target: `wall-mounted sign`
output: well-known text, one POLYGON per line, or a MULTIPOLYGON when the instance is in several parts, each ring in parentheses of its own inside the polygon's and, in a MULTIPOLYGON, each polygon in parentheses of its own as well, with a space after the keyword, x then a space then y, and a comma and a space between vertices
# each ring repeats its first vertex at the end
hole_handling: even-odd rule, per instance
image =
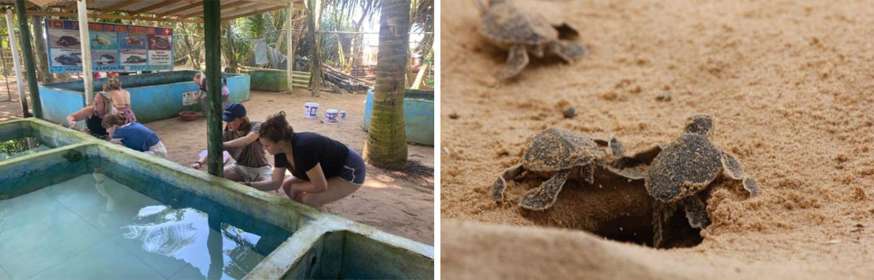
MULTIPOLYGON (((128 72, 163 70, 173 70, 172 29, 165 28, 95 23, 89 23, 89 36, 93 71, 128 72)), ((46 30, 48 45, 48 54, 49 70, 54 73, 75 72, 82 72, 81 41, 78 22, 63 20, 46 20, 46 30)))

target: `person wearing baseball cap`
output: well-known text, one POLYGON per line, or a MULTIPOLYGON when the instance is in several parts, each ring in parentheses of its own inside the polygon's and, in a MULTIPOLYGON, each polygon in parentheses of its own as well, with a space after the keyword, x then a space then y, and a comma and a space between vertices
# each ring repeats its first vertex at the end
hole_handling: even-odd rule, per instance
MULTIPOLYGON (((272 174, 272 168, 267 160, 262 144, 258 140, 259 138, 260 122, 251 122, 247 116, 246 108, 241 104, 231 104, 225 107, 222 116, 223 120, 226 124, 223 134, 223 149, 229 152, 235 162, 225 167, 223 173, 225 178, 236 181, 247 182, 261 181, 270 178, 272 174)), ((204 156, 194 163, 192 167, 199 168, 203 165, 206 157, 204 156)))

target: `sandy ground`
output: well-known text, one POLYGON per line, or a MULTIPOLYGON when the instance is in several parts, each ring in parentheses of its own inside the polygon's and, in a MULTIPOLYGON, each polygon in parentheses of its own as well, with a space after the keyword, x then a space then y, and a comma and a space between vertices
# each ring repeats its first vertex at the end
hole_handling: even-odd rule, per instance
MULTIPOLYGON (((16 80, 12 77, 5 79, 0 76, 0 121, 3 121, 21 117, 22 115, 17 90, 16 80), (7 82, 9 90, 7 90, 7 82)), ((24 94, 28 94, 26 89, 24 94)))
MULTIPOLYGON (((368 165, 368 173, 363 187, 352 195, 337 202, 324 206, 324 210, 402 236, 428 244, 434 244, 434 208, 433 185, 434 152, 432 147, 413 145, 408 145, 408 159, 417 164, 412 167, 414 172, 401 172, 384 170, 368 165)), ((325 92, 318 98, 311 98, 308 90, 296 90, 293 95, 277 93, 253 91, 251 100, 245 102, 250 118, 254 121, 263 121, 267 116, 280 111, 285 111, 291 124, 296 131, 308 131, 320 133, 344 143, 361 154, 365 142, 367 133, 361 129, 365 95, 339 95, 325 92), (323 124, 318 121, 303 119, 304 102, 316 102, 320 104, 320 113, 326 108, 336 108, 347 111, 347 120, 337 124, 323 124)), ((198 151, 206 149, 206 119, 188 122, 170 119, 145 124, 157 132, 167 147, 170 159, 181 164, 188 165, 196 160, 198 151)), ((0 101, 0 121, 20 117, 18 103, 0 101)), ((0 100, 6 100, 5 86, 0 86, 0 100)), ((272 155, 267 158, 272 162, 272 155)))
MULTIPOLYGON (((443 12, 441 101, 442 105, 442 268, 444 277, 458 279, 590 276, 594 279, 672 279, 831 278, 874 279, 874 205, 871 197, 874 193, 874 116, 870 115, 874 97, 874 6, 868 1, 847 1, 835 6, 831 1, 552 1, 518 0, 518 5, 534 8, 556 22, 562 19, 577 27, 590 53, 577 63, 563 64, 554 59, 533 62, 516 81, 502 83, 493 78, 503 64, 505 53, 487 44, 477 32, 478 18, 473 1, 449 0, 441 2, 443 12), (618 136, 632 153, 678 137, 686 118, 694 113, 707 113, 717 119, 711 141, 738 156, 747 172, 758 179, 763 195, 748 200, 731 184, 718 184, 707 204, 713 223, 703 231, 704 241, 694 248, 659 250, 602 239, 581 231, 550 229, 523 215, 515 203, 495 204, 485 194, 498 173, 518 161, 530 136, 549 127, 559 127, 599 137, 618 136), (561 112, 565 107, 576 107, 577 118, 564 119, 561 112), (670 96, 670 101, 659 101, 659 96, 670 96)), ((535 182, 516 184, 507 195, 513 203, 535 182)), ((556 206, 568 201, 562 196, 556 206)))
MULTIPOLYGON (((368 165, 368 173, 363 187, 352 195, 334 203, 326 205, 323 210, 409 238, 429 244, 433 244, 434 226, 433 176, 410 176, 401 172, 391 172, 368 165)), ((284 110, 290 123, 296 131, 305 131, 316 132, 344 143, 361 154, 365 142, 367 133, 361 129, 363 114, 365 95, 339 95, 325 92, 316 98, 311 97, 308 90, 296 90, 293 95, 278 93, 253 91, 250 100, 244 103, 252 121, 262 121, 272 114, 284 110), (337 124, 326 124, 304 118, 304 102, 316 102, 320 104, 320 113, 327 108, 336 108, 347 111, 347 120, 337 124)), ((206 118, 197 121, 187 122, 171 119, 148 123, 147 126, 155 130, 166 144, 170 159, 176 162, 187 164, 193 163, 197 158, 197 152, 206 148, 206 118)), ((409 159, 429 168, 433 168, 434 156, 432 147, 408 145, 409 159)), ((273 156, 267 156, 271 162, 273 156)))

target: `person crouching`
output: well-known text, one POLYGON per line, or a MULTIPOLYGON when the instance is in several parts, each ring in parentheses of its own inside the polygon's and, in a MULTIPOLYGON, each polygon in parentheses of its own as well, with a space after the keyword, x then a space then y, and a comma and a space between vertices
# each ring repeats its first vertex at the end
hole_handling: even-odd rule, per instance
POLYGON ((111 114, 104 117, 102 125, 107 131, 110 136, 111 142, 124 145, 126 147, 148 154, 158 156, 164 158, 168 157, 166 148, 159 138, 156 133, 140 123, 135 121, 127 123, 125 117, 120 114, 111 114))

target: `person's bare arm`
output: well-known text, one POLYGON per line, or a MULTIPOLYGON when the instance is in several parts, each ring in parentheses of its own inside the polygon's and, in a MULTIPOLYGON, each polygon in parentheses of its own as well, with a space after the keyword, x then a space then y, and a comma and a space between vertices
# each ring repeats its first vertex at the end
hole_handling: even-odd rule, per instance
POLYGON ((322 169, 320 164, 318 162, 315 166, 308 171, 306 173, 310 180, 309 179, 310 184, 300 184, 299 187, 293 187, 293 190, 298 191, 309 193, 318 193, 323 192, 327 190, 327 180, 322 169))
POLYGON ((258 140, 259 134, 255 132, 249 132, 246 136, 231 140, 223 143, 223 149, 231 149, 236 148, 243 147, 252 143, 258 140))
POLYGON ((286 168, 274 167, 273 172, 271 178, 266 180, 246 183, 246 184, 255 188, 259 190, 266 191, 270 191, 278 189, 283 183, 283 180, 285 176, 285 172, 286 168))
POLYGON ((195 162, 191 167, 197 169, 201 168, 207 159, 207 153, 203 153, 203 155, 198 157, 198 158, 195 162))
POLYGON ((71 114, 67 117, 67 121, 72 125, 77 121, 84 120, 94 112, 94 107, 92 106, 87 106, 76 112, 71 114))

